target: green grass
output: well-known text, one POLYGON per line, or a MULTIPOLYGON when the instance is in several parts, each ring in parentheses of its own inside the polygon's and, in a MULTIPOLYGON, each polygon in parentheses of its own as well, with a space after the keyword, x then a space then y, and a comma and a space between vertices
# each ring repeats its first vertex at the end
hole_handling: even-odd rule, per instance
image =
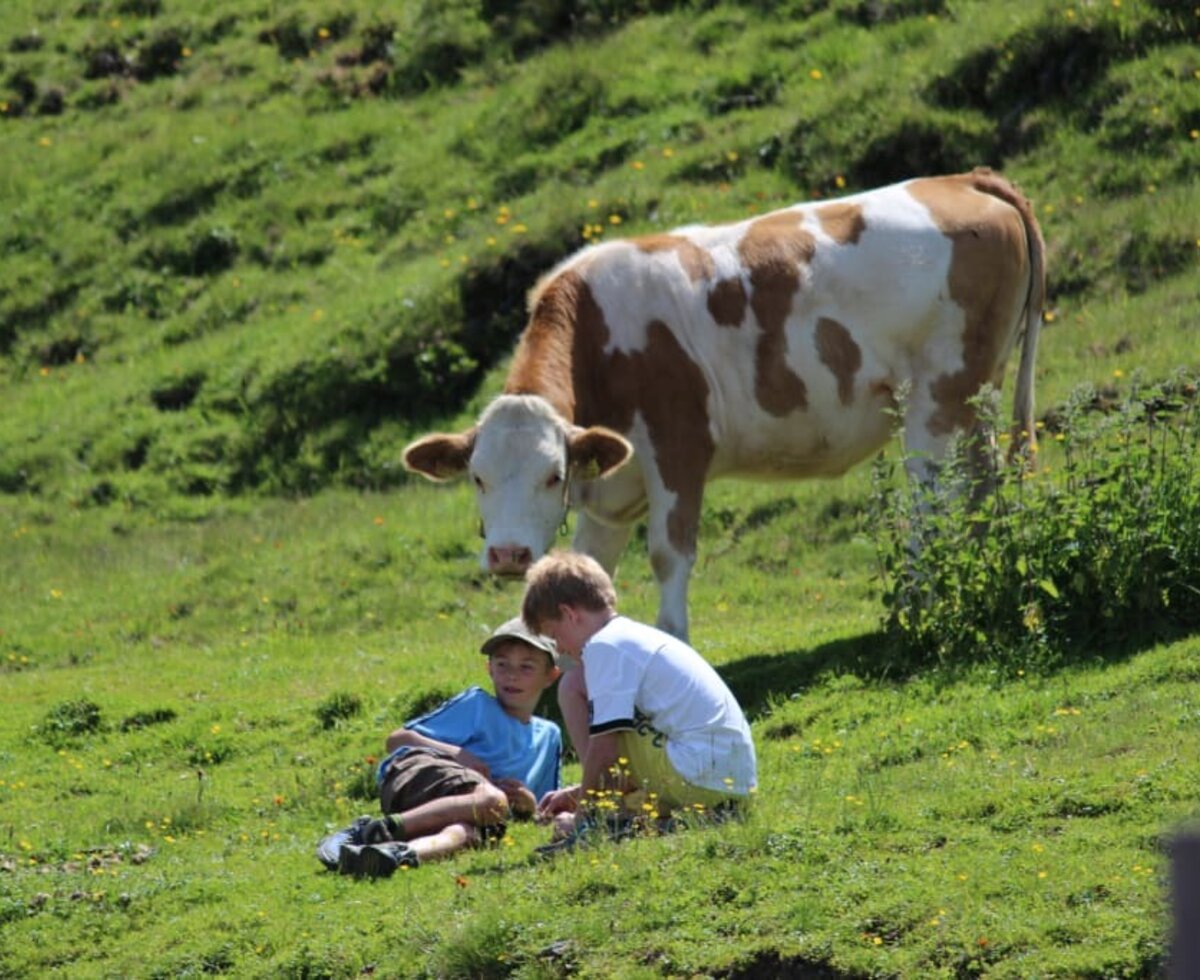
MULTIPOLYGON (((372 886, 322 873, 311 851, 322 830, 371 809, 367 760, 419 701, 483 679, 477 642, 514 607, 516 590, 492 584, 473 569, 462 527, 467 495, 417 487, 385 496, 327 493, 301 503, 261 504, 185 524, 10 500, 3 509, 5 606, 0 662, 9 710, 3 722, 3 961, 10 974, 143 975, 224 970, 239 975, 352 975, 373 964, 386 975, 555 975, 565 956, 588 976, 697 973, 772 962, 827 964, 837 975, 1155 974, 1165 953, 1164 841, 1196 812, 1195 737, 1195 639, 1083 661, 1051 673, 1009 676, 981 667, 894 679, 883 660, 871 547, 852 517, 829 521, 844 497, 826 488, 781 498, 730 486, 712 494, 695 597, 697 646, 722 670, 753 715, 763 787, 746 823, 609 846, 533 866, 528 857, 546 832, 520 824, 500 851, 472 853, 372 886), (83 700, 99 707, 99 727, 66 740, 51 730, 65 703, 83 700), (363 710, 326 725, 334 693, 359 699, 363 710), (807 530, 820 523, 827 531, 810 546, 807 530)), ((651 617, 657 596, 636 546, 617 577, 626 610, 651 617)))
MULTIPOLYGON (((322 873, 312 853, 320 834, 375 806, 368 772, 387 732, 432 699, 484 679, 477 643, 515 608, 518 592, 478 571, 470 491, 408 482, 397 461, 410 435, 470 419, 498 388, 532 280, 585 240, 744 215, 921 173, 998 165, 1032 197, 1047 239, 1051 298, 1038 361, 1038 411, 1052 419, 1082 382, 1117 400, 1136 375, 1153 381, 1200 367, 1194 335, 1200 298, 1200 67, 1196 11, 1165 3, 794 0, 776 3, 548 2, 365 4, 14 0, 0 26, 0 245, 0 851, 0 976, 694 976, 1152 976, 1162 973, 1167 944, 1166 841, 1196 817, 1196 637, 1076 650, 1054 670, 976 661, 906 673, 888 654, 866 467, 836 482, 789 487, 716 484, 707 494, 691 605, 693 639, 747 705, 760 753, 761 792, 747 821, 529 863, 543 829, 517 824, 507 845, 369 885, 322 873)), ((626 613, 653 620, 658 595, 636 538, 616 578, 626 613)))

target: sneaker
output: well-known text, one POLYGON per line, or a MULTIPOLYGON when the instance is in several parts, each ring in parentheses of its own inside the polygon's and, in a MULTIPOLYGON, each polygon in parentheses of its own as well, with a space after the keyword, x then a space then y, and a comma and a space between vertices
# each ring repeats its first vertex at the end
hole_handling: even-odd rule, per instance
POLYGON ((578 835, 573 834, 534 848, 533 860, 550 859, 562 853, 571 853, 579 843, 580 839, 578 835))
POLYGON ((323 865, 330 870, 337 870, 339 862, 339 854, 344 845, 358 845, 368 842, 363 839, 363 829, 374 821, 366 815, 355 820, 352 825, 327 836, 320 841, 316 850, 316 855, 323 865))
POLYGON ((597 842, 602 832, 596 821, 592 818, 580 814, 573 830, 565 836, 544 845, 535 848, 534 853, 539 858, 550 858, 562 853, 570 853, 577 847, 589 846, 597 842))
POLYGON ((638 819, 626 814, 611 814, 601 817, 580 817, 573 831, 565 836, 549 843, 535 848, 534 853, 539 858, 549 858, 565 852, 571 852, 577 847, 589 847, 605 839, 615 843, 630 839, 638 835, 643 826, 638 819))
POLYGON ((353 876, 357 878, 377 878, 388 877, 401 867, 419 867, 419 858, 408 842, 392 841, 387 843, 358 845, 348 844, 342 846, 337 867, 339 873, 353 876))

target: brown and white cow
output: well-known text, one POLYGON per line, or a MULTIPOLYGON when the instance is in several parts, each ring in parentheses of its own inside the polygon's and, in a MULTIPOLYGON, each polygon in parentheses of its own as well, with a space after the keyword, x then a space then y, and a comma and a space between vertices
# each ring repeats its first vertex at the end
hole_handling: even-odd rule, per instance
POLYGON ((823 203, 807 203, 728 225, 683 227, 670 233, 592 245, 564 261, 542 279, 530 296, 531 317, 516 350, 504 389, 472 428, 459 434, 429 434, 404 450, 406 467, 437 481, 467 473, 474 482, 485 535, 483 565, 498 574, 519 574, 549 547, 569 505, 579 511, 573 546, 613 569, 637 520, 647 517, 648 548, 660 590, 659 627, 687 637, 687 593, 705 484, 718 476, 763 479, 835 476, 878 451, 891 436, 897 391, 906 389, 904 431, 912 477, 930 480, 952 436, 977 424, 971 400, 987 382, 1000 387, 1009 353, 1025 331, 1015 394, 1016 429, 1033 438, 1033 372, 1044 294, 1043 241, 1029 203, 1009 182, 987 169, 971 173, 913 180, 823 203))

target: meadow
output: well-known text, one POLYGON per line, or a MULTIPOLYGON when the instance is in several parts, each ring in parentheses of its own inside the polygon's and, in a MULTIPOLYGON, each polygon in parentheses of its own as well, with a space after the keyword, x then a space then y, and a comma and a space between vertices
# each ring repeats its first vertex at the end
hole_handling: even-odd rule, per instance
MULTIPOLYGON (((1197 592, 1195 439, 1138 435, 1158 418, 1194 419, 1200 301, 1200 17, 1174 3, 794 0, 726 3, 621 0, 364 3, 131 0, 13 0, 0 27, 0 243, 0 976, 825 977, 1151 977, 1163 973, 1169 950, 1168 845, 1200 811, 1197 592), (1016 585, 961 541, 929 553, 939 587, 914 632, 905 633, 887 547, 906 516, 884 462, 825 484, 710 487, 692 596, 692 639, 747 706, 759 750, 761 789, 746 820, 533 860, 545 829, 517 823, 503 844, 371 884, 325 874, 312 855, 318 837, 375 806, 371 773, 386 733, 415 712, 485 676, 477 646, 520 594, 479 571, 471 492, 407 479, 398 451, 416 433, 469 420, 497 389, 535 276, 585 241, 716 219, 978 163, 999 167, 1031 197, 1047 238, 1051 285, 1037 372, 1043 451, 1037 474, 1017 483, 1028 558, 1016 585), (1083 589, 1066 557, 1073 519, 1101 529, 1083 589), (1096 485, 1146 491, 1147 530, 1096 485), (1106 461, 1102 481, 1071 480, 1080 454, 1106 461), (1016 620, 978 599, 1009 596, 1016 620)), ((624 612, 652 620, 658 599, 638 537, 616 576, 624 612)))

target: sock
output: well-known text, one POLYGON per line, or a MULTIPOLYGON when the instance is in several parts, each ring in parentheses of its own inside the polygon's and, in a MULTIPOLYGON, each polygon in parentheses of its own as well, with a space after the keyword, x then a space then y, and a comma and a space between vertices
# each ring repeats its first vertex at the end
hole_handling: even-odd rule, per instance
POLYGON ((368 821, 361 831, 362 843, 367 844, 375 844, 403 840, 404 828, 402 818, 386 815, 368 821))

